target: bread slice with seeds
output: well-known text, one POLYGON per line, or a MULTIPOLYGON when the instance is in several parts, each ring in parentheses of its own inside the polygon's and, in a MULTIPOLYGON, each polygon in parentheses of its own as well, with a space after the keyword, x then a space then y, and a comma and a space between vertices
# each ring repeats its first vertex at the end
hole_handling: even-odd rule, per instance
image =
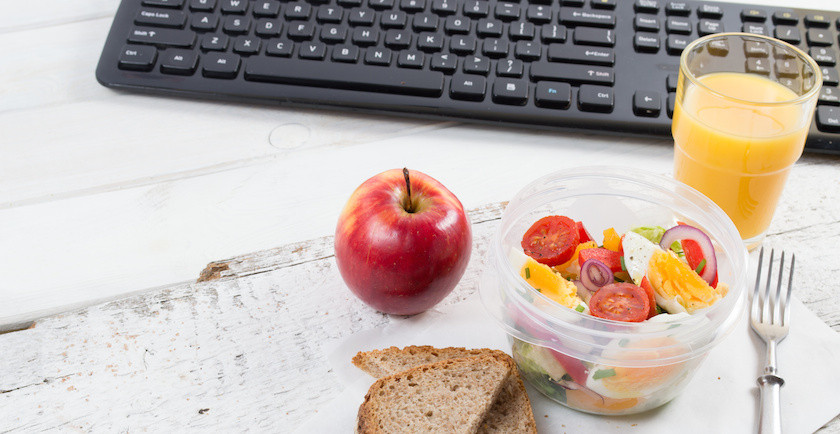
POLYGON ((451 359, 435 363, 422 365, 379 379, 371 386, 358 413, 356 432, 361 434, 376 433, 475 433, 502 389, 514 366, 506 360, 494 355, 451 359))
POLYGON ((533 413, 527 392, 517 369, 508 355, 498 350, 482 349, 467 349, 459 347, 439 348, 428 346, 409 346, 402 349, 395 347, 358 353, 352 360, 357 367, 377 378, 395 374, 417 366, 458 358, 487 356, 491 355, 506 359, 512 367, 512 373, 505 382, 496 400, 479 427, 478 433, 517 433, 533 434, 537 432, 533 413))

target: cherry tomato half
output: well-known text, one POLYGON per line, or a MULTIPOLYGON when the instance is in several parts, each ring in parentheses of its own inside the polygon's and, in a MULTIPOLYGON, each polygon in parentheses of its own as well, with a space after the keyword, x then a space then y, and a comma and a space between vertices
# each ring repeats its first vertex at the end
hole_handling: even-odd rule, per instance
POLYGON ((579 262, 582 264, 591 259, 596 259, 608 266, 613 273, 621 272, 621 255, 620 253, 603 248, 591 248, 589 249, 584 249, 579 252, 579 262))
MULTIPOLYGON (((693 240, 683 239, 685 240, 681 240, 681 244, 686 260, 691 268, 695 270, 700 266, 701 262, 705 259, 700 246, 699 243, 693 240)), ((718 277, 716 273, 713 279, 712 278, 711 286, 716 288, 718 281, 718 277)), ((685 223, 679 222, 680 226, 685 223)), ((698 273, 702 272, 702 268, 698 273)))
POLYGON ((582 222, 576 222, 576 226, 578 231, 579 238, 579 242, 582 243, 590 241, 594 241, 592 237, 589 233, 585 228, 582 222))
POLYGON ((641 322, 648 318, 651 308, 649 296, 641 287, 628 283, 612 283, 602 287, 592 295, 589 305, 591 314, 597 317, 619 321, 630 322, 641 322))
POLYGON ((648 295, 649 300, 651 305, 650 310, 648 314, 648 318, 654 317, 657 313, 656 308, 656 303, 655 299, 654 290, 645 275, 640 283, 640 287, 645 290, 648 295))
POLYGON ((559 265, 571 259, 579 242, 579 235, 575 221, 563 216, 547 216, 534 223, 526 232, 521 242, 524 252, 538 262, 551 266, 559 265))

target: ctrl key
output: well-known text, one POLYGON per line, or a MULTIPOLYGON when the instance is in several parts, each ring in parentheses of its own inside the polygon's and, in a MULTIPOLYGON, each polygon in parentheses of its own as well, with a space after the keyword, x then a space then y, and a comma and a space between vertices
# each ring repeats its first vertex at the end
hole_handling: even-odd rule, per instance
POLYGON ((613 89, 605 86, 587 85, 581 85, 578 94, 578 103, 580 110, 594 112, 612 112, 614 105, 614 96, 613 89))
POLYGON ((840 132, 840 107, 819 106, 817 109, 816 120, 818 129, 822 131, 833 132, 840 132))
POLYGON ((141 71, 150 71, 153 67, 157 58, 157 51, 154 47, 146 46, 141 46, 127 45, 123 47, 119 57, 119 61, 118 65, 119 69, 141 71))

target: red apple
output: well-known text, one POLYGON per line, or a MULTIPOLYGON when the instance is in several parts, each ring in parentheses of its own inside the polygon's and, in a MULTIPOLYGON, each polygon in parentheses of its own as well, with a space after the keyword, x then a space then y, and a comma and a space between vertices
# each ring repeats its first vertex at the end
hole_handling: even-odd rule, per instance
POLYGON ((425 311, 436 304, 452 291, 462 276, 469 261, 472 239, 470 224, 459 200, 439 182, 427 175, 417 171, 393 169, 370 178, 354 191, 340 215, 335 236, 335 257, 342 277, 352 292, 371 307, 389 314, 411 315, 425 311))

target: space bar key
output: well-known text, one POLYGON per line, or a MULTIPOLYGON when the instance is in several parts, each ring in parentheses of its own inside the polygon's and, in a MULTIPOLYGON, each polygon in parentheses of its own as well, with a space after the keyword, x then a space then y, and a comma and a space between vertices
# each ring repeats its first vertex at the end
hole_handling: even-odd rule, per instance
POLYGON ((444 74, 436 71, 425 71, 354 64, 342 64, 308 60, 292 60, 255 57, 247 60, 244 75, 245 79, 250 81, 269 82, 296 85, 399 94, 438 97, 443 93, 444 74))

